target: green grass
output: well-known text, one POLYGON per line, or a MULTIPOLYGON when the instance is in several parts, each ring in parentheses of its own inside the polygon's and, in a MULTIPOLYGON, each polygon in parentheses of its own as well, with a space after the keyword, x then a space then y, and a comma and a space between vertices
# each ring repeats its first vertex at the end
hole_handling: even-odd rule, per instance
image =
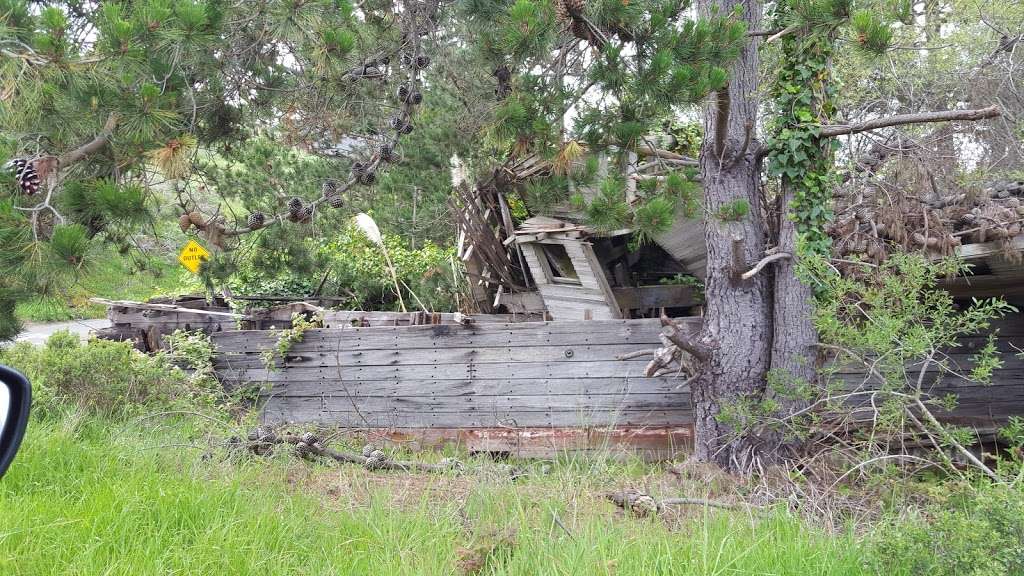
POLYGON ((134 270, 128 260, 113 250, 105 250, 101 256, 96 258, 89 271, 74 285, 64 293, 51 296, 39 296, 19 302, 17 308, 18 317, 25 322, 48 322, 105 317, 106 310, 105 306, 88 303, 89 297, 129 300, 144 300, 153 296, 183 293, 189 291, 190 286, 183 268, 170 256, 165 259, 152 259, 145 270, 134 270))
POLYGON ((648 481, 660 470, 635 462, 621 464, 603 459, 577 459, 556 463, 550 473, 532 475, 515 482, 482 474, 428 476, 364 471, 358 467, 315 465, 281 454, 269 459, 201 457, 206 450, 183 446, 203 441, 199 428, 185 423, 129 425, 71 416, 62 419, 32 422, 21 453, 0 485, 0 574, 23 575, 239 575, 459 574, 459 549, 487 549, 496 532, 515 532, 509 545, 492 554, 479 574, 680 575, 854 575, 864 573, 859 546, 852 536, 827 536, 778 511, 755 514, 691 511, 669 520, 626 517, 600 495, 609 488, 648 481), (555 517, 569 529, 571 536, 556 525, 555 517))

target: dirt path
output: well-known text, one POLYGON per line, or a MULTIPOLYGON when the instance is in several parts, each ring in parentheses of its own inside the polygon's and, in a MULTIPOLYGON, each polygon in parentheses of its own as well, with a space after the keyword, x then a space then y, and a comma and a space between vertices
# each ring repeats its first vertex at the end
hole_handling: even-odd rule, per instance
POLYGON ((16 341, 27 341, 36 344, 43 344, 54 333, 61 330, 67 330, 79 335, 83 340, 87 339, 90 332, 110 326, 110 321, 106 319, 92 319, 88 320, 79 320, 63 322, 43 323, 25 323, 24 331, 16 337, 16 341))

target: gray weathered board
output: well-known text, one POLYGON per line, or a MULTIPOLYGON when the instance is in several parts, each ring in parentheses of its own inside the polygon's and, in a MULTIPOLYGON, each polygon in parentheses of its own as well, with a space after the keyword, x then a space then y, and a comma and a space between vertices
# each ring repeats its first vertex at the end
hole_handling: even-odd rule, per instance
POLYGON ((649 357, 622 361, 617 356, 659 346, 660 322, 649 320, 627 320, 384 327, 309 330, 270 371, 265 367, 261 354, 276 343, 276 334, 264 331, 235 331, 213 335, 218 351, 215 367, 226 384, 264 383, 264 416, 268 421, 319 422, 362 428, 488 428, 492 427, 685 426, 692 422, 689 393, 679 389, 680 380, 672 377, 644 378, 643 373, 649 357))
MULTIPOLYGON (((617 361, 622 354, 658 347, 659 321, 650 319, 405 326, 311 330, 268 370, 261 355, 276 346, 276 331, 230 331, 212 335, 218 350, 215 367, 228 386, 256 383, 263 386, 264 418, 272 422, 314 422, 358 428, 418 429, 623 427, 677 429, 692 424, 690 393, 679 388, 680 380, 672 377, 646 378, 641 375, 649 357, 617 361)), ((1003 364, 994 371, 992 385, 986 386, 929 371, 923 381, 934 395, 958 394, 960 403, 955 411, 941 416, 985 428, 1014 414, 1024 414, 1024 360, 1017 353, 1024 348, 1024 317, 1015 314, 996 323, 1003 364)), ((987 343, 985 337, 964 338, 946 357, 951 366, 971 366, 970 356, 987 343)), ((835 376, 847 390, 875 386, 862 367, 838 368, 835 376)), ((699 318, 685 320, 691 330, 697 330, 699 318)))

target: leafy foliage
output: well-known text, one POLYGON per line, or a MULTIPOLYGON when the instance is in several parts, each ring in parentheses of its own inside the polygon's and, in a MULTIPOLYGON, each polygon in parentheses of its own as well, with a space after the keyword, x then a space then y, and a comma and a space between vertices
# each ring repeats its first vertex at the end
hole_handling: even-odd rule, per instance
POLYGON ((78 335, 67 332, 56 332, 41 348, 22 342, 0 351, 0 362, 20 370, 31 379, 33 387, 33 411, 36 416, 56 415, 69 410, 78 410, 117 418, 137 413, 147 407, 167 406, 176 401, 191 401, 193 391, 185 374, 171 365, 165 355, 148 356, 135 350, 130 342, 117 342, 96 339, 82 345, 78 335))
POLYGON ((871 537, 872 553, 868 556, 874 568, 889 573, 937 576, 1008 576, 1024 572, 1024 498, 1018 488, 999 486, 982 487, 978 489, 954 485, 948 488, 933 488, 934 498, 927 506, 907 516, 893 514, 871 537))

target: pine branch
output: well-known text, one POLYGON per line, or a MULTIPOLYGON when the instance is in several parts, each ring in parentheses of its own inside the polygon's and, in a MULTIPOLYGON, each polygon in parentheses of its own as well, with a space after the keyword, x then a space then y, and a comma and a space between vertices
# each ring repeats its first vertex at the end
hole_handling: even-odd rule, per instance
POLYGON ((1001 111, 998 106, 993 105, 988 107, 979 109, 939 111, 905 114, 898 115, 875 119, 851 125, 826 125, 821 127, 819 137, 824 138, 857 133, 888 127, 901 125, 955 121, 959 120, 974 121, 1001 116, 1001 111))
POLYGON ((120 119, 118 113, 111 113, 101 131, 89 142, 73 150, 67 152, 58 157, 58 167, 63 167, 77 162, 95 153, 104 147, 109 141, 120 119))

